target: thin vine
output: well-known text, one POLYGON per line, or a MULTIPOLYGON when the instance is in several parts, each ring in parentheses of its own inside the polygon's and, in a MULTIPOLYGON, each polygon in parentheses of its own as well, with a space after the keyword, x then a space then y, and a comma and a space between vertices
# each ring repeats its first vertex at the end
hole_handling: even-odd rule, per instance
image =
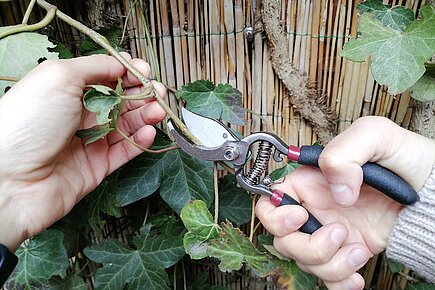
POLYGON ((102 35, 70 17, 58 9, 53 5, 43 0, 37 0, 38 5, 48 11, 54 8, 56 8, 55 12, 57 17, 70 25, 89 37, 95 42, 104 48, 108 53, 114 57, 129 71, 138 79, 145 88, 144 93, 148 93, 148 97, 155 97, 157 101, 173 121, 186 137, 196 144, 200 144, 199 140, 192 134, 190 132, 184 124, 166 103, 162 97, 155 91, 152 82, 146 78, 133 66, 114 48, 110 44, 108 40, 102 35))

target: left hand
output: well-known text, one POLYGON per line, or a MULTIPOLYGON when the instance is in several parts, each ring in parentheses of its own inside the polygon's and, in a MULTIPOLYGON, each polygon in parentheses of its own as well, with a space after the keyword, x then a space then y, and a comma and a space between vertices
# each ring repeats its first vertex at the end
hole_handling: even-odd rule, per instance
MULTIPOLYGON (((139 81, 128 72, 115 58, 105 55, 95 55, 67 60, 44 61, 8 91, 0 100, 0 242, 12 250, 16 249, 23 240, 43 230, 68 213, 76 203, 92 190, 109 174, 131 159, 140 154, 140 150, 122 138, 119 134, 112 132, 105 138, 86 146, 74 135, 77 130, 92 127, 95 123, 95 115, 86 111, 82 104, 83 91, 86 85, 103 84, 113 87, 120 76, 123 80, 123 86, 127 94, 137 94, 143 89, 139 81)), ((152 145, 155 134, 153 126, 165 117, 165 111, 154 101, 131 101, 125 103, 125 109, 119 121, 120 128, 138 144, 146 148, 152 145)), ((133 59, 127 54, 122 55, 148 78, 150 73, 150 66, 142 60, 133 59)), ((160 95, 164 96, 167 92, 162 84, 154 83, 155 88, 160 95)))

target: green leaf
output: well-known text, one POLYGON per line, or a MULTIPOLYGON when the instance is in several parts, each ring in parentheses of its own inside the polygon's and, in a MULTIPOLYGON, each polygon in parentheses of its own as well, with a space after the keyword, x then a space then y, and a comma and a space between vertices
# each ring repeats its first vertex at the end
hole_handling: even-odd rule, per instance
POLYGON ((122 290, 127 286, 128 290, 135 289, 168 289, 169 279, 165 269, 175 264, 184 256, 184 252, 181 238, 171 236, 161 235, 151 236, 145 228, 134 241, 136 249, 129 248, 122 244, 117 240, 110 239, 105 241, 100 244, 89 247, 84 250, 86 256, 95 262, 100 263, 104 266, 96 271, 95 278, 95 289, 122 290))
MULTIPOLYGON (((272 255, 281 260, 289 260, 289 259, 281 255, 276 249, 273 245, 273 241, 274 237, 271 235, 261 235, 257 236, 258 241, 261 247, 272 255)), ((261 250, 260 246, 259 249, 261 250)))
POLYGON ((117 129, 106 125, 99 126, 101 125, 97 125, 87 129, 78 130, 75 135, 80 138, 86 139, 85 140, 85 144, 87 145, 97 141, 102 138, 103 138, 109 133, 117 129))
POLYGON ((76 256, 78 252, 89 244, 90 240, 88 235, 91 228, 88 222, 87 217, 88 205, 83 199, 64 217, 51 226, 50 229, 55 229, 62 232, 63 236, 63 243, 66 249, 69 258, 76 256))
MULTIPOLYGON (((302 271, 298 269, 296 272, 292 273, 284 272, 285 273, 278 277, 278 283, 283 286, 286 289, 298 290, 317 289, 316 287, 317 283, 317 277, 311 274, 302 271)), ((292 267, 296 267, 295 263, 292 267)))
POLYGON ((229 122, 233 124, 241 125, 245 125, 245 112, 242 103, 242 93, 228 84, 220 84, 216 86, 210 81, 206 80, 198 80, 182 87, 181 90, 177 91, 176 96, 187 102, 187 109, 204 116, 229 122))
POLYGON ((397 6, 392 8, 388 5, 384 5, 380 0, 366 0, 366 1, 358 5, 357 8, 361 14, 369 12, 386 27, 401 31, 405 31, 408 25, 415 19, 413 10, 406 7, 401 6, 397 6))
POLYGON ((407 290, 433 290, 435 289, 434 284, 427 283, 421 282, 419 283, 408 283, 406 289, 407 290))
POLYGON ((403 270, 405 267, 404 265, 396 261, 389 259, 387 259, 387 263, 389 270, 393 273, 397 273, 403 270))
POLYGON ((299 164, 295 162, 288 162, 286 165, 273 171, 270 175, 274 181, 286 176, 287 175, 289 174, 297 168, 299 167, 299 164))
POLYGON ((183 242, 186 253, 190 255, 192 259, 201 259, 207 257, 208 240, 219 237, 220 227, 213 222, 213 217, 209 211, 206 204, 201 199, 187 203, 181 211, 180 216, 188 232, 184 237, 183 242))
POLYGON ((34 283, 38 284, 42 284, 55 275, 64 276, 69 264, 67 253, 63 243, 63 236, 61 232, 53 229, 49 229, 31 238, 16 251, 16 254, 19 259, 18 264, 11 279, 13 283, 24 286, 25 289, 33 289, 32 286, 34 283))
POLYGON ((403 92, 415 83, 425 73, 425 68, 424 63, 435 54, 435 6, 425 5, 420 10, 420 19, 415 20, 407 27, 406 31, 402 32, 385 26, 378 20, 368 13, 364 13, 360 18, 358 29, 362 34, 362 37, 347 42, 340 55, 354 61, 363 61, 366 57, 370 56, 372 61, 371 67, 373 75, 376 81, 382 85, 387 85, 389 93, 396 94, 403 92))
MULTIPOLYGON (((122 30, 118 27, 114 27, 110 28, 103 28, 96 31, 106 38, 110 45, 118 51, 123 51, 123 48, 120 46, 119 41, 122 35, 122 30)), ((97 54, 105 54, 107 51, 89 37, 85 37, 81 42, 79 46, 79 54, 82 56, 97 54)))
POLYGON ((91 112, 96 112, 96 120, 98 125, 103 125, 108 123, 112 120, 109 117, 111 112, 115 107, 123 101, 116 91, 108 87, 101 85, 91 85, 92 88, 85 93, 83 100, 84 106, 91 112))
POLYGON ((117 205, 116 193, 117 187, 117 174, 115 173, 105 178, 102 182, 93 192, 89 194, 86 198, 89 204, 88 208, 87 217, 88 221, 94 232, 101 235, 101 229, 104 225, 105 222, 101 219, 100 214, 103 213, 119 218, 121 215, 120 209, 117 205))
POLYGON ((86 290, 88 289, 87 285, 82 278, 72 275, 68 275, 67 277, 63 279, 63 278, 57 276, 49 280, 48 284, 49 284, 47 288, 51 290, 86 290))
POLYGON ((219 219, 222 221, 228 220, 233 223, 237 225, 241 225, 247 223, 251 219, 252 207, 252 199, 247 191, 237 186, 237 183, 234 175, 228 173, 225 177, 220 180, 219 185, 219 219))
MULTIPOLYGON (((53 48, 55 45, 49 41, 47 36, 31 32, 24 32, 22 33, 14 34, 1 39, 0 40, 0 75, 3 76, 18 78, 19 79, 23 77, 32 69, 38 65, 38 61, 42 59, 58 59, 58 54, 54 52, 49 52, 48 48, 53 48)), ((0 97, 4 95, 6 88, 13 86, 16 82, 0 81, 0 97)), ((4 31, 8 27, 0 27, 0 31, 4 31)))
POLYGON ((208 255, 220 259, 219 269, 222 271, 240 270, 244 262, 249 266, 260 276, 265 276, 269 274, 271 270, 270 266, 269 257, 257 250, 249 240, 238 228, 234 228, 229 222, 222 225, 222 231, 220 239, 211 240, 208 247, 208 255))
POLYGON ((72 52, 71 48, 66 45, 66 44, 53 40, 52 41, 55 45, 55 47, 54 48, 50 48, 49 51, 58 53, 58 57, 61 59, 70 59, 74 57, 74 53, 72 52))
MULTIPOLYGON (((181 150, 177 149, 158 154, 144 153, 127 164, 120 172, 118 183, 119 187, 117 194, 118 200, 121 206, 127 205, 150 195, 160 188, 159 193, 168 205, 176 212, 180 212, 186 203, 192 200, 200 199, 206 202, 207 205, 211 205, 213 198, 213 166, 211 162, 198 159, 191 156, 185 153, 181 150)), ((168 147, 164 144, 172 144, 167 137, 157 136, 154 147, 168 147)))
POLYGON ((201 200, 196 200, 188 203, 181 211, 180 216, 185 226, 188 231, 208 240, 208 239, 215 238, 219 235, 220 227, 213 221, 213 217, 209 211, 205 202, 201 200))
POLYGON ((413 98, 420 101, 426 101, 435 100, 435 77, 432 77, 426 74, 425 74, 412 86, 409 89, 411 92, 413 98))

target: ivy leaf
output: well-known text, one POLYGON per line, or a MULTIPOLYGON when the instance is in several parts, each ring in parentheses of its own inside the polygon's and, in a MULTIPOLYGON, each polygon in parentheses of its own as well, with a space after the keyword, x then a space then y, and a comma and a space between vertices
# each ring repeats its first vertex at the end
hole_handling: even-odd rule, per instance
POLYGON ((429 283, 419 282, 421 283, 408 283, 407 286, 409 286, 405 289, 410 290, 432 290, 434 289, 434 285, 429 283))
POLYGON ((123 101, 116 91, 108 87, 101 85, 92 85, 90 90, 85 93, 83 100, 84 106, 91 112, 96 112, 96 117, 97 125, 103 125, 108 123, 112 120, 109 117, 110 113, 115 107, 123 101))
POLYGON ((184 252, 181 238, 163 235, 151 235, 145 228, 141 233, 134 241, 136 249, 129 248, 122 244, 118 240, 110 239, 105 241, 100 244, 89 247, 84 250, 85 255, 92 260, 103 265, 95 274, 95 289, 122 290, 127 286, 127 289, 168 289, 169 279, 165 269, 175 264, 184 256, 184 252))
POLYGON ((183 242, 186 253, 190 255, 192 259, 201 259, 207 257, 208 241, 210 239, 217 238, 221 229, 218 225, 213 222, 213 217, 209 211, 206 204, 200 200, 189 202, 181 211, 180 216, 188 232, 184 237, 183 242))
MULTIPOLYGON (((157 154, 144 153, 127 164, 120 172, 118 183, 118 187, 117 197, 121 206, 127 205, 150 195, 160 188, 159 193, 168 205, 176 212, 180 212, 186 203, 192 200, 200 199, 205 201, 207 205, 211 205, 213 198, 213 166, 211 162, 198 159, 191 156, 185 153, 182 150, 179 149, 157 154)), ((173 144, 170 140, 160 132, 156 138, 154 147, 168 147, 162 144, 173 144)))
POLYGON ((434 100, 435 98, 435 77, 432 77, 426 74, 425 74, 412 86, 408 89, 411 91, 412 95, 413 98, 422 102, 427 101, 434 100))
POLYGON ((387 263, 389 270, 393 273, 397 273, 403 270, 405 267, 402 263, 389 259, 387 259, 387 263))
POLYGON ((220 199, 219 204, 219 219, 222 221, 228 220, 233 223, 237 225, 241 225, 247 223, 251 219, 252 205, 252 199, 247 191, 237 186, 237 183, 234 175, 228 173, 224 178, 220 180, 219 185, 219 195, 220 199))
POLYGON ((63 237, 62 232, 53 229, 49 229, 31 238, 16 251, 16 254, 19 259, 17 266, 11 279, 12 283, 24 286, 25 289, 33 289, 33 284, 42 284, 55 275, 64 276, 69 264, 67 252, 63 244, 63 237))
POLYGON ((273 236, 269 235, 259 235, 258 238, 259 243, 271 254, 278 259, 274 262, 277 264, 277 268, 271 273, 278 276, 277 283, 287 289, 301 290, 310 289, 316 289, 315 287, 317 284, 317 278, 313 275, 304 272, 300 270, 294 261, 284 257, 274 248, 273 243, 273 236))
POLYGON ((286 165, 273 171, 270 175, 274 181, 279 179, 289 174, 297 168, 299 167, 299 164, 295 162, 288 162, 286 165))
POLYGON ((116 128, 111 127, 107 125, 97 125, 87 129, 78 130, 75 135, 80 138, 81 138, 85 140, 85 145, 87 145, 97 141, 102 138, 103 138, 109 133, 112 131, 116 130, 116 128))
POLYGON ((198 80, 182 87, 176 94, 177 97, 187 102, 187 109, 198 114, 212 118, 222 120, 234 124, 241 125, 245 125, 245 112, 242 103, 242 93, 228 84, 218 84, 216 87, 211 81, 205 80, 198 80))
POLYGON ((308 273, 304 272, 297 268, 296 265, 293 261, 288 264, 294 264, 290 267, 297 270, 284 271, 278 278, 278 284, 284 287, 284 289, 301 290, 312 289, 316 289, 317 281, 317 277, 308 273))
MULTIPOLYGON (((45 59, 58 59, 58 54, 54 52, 51 52, 47 49, 55 47, 53 43, 49 41, 47 36, 31 32, 24 32, 22 33, 14 34, 1 39, 0 40, 0 75, 17 78, 19 79, 23 77, 32 69, 38 65, 38 61, 45 59)), ((13 86, 16 82, 0 81, 0 97, 4 95, 6 88, 13 86)), ((4 31, 8 29, 7 27, 0 27, 0 31, 4 31)))
POLYGON ((369 12, 386 27, 401 31, 405 31, 408 25, 415 19, 413 10, 406 7, 401 6, 397 6, 392 8, 389 6, 384 4, 379 0, 367 0, 357 6, 357 8, 361 14, 369 12))
MULTIPOLYGON (((111 28, 106 28, 98 29, 97 32, 105 37, 111 46, 115 48, 118 51, 123 51, 123 48, 120 46, 119 39, 121 39, 123 30, 118 27, 113 27, 111 28)), ((82 56, 97 54, 105 54, 107 51, 89 37, 85 37, 81 42, 79 46, 79 54, 82 56)))
POLYGON ((88 208, 87 217, 89 223, 94 232, 101 234, 101 229, 104 225, 104 221, 101 219, 100 214, 102 212, 107 214, 118 218, 121 217, 120 209, 117 205, 116 193, 117 187, 117 174, 115 173, 105 178, 99 186, 90 194, 86 198, 89 204, 88 208))
POLYGON ((420 18, 411 23, 404 32, 399 31, 385 26, 370 14, 366 13, 361 16, 358 28, 363 35, 357 39, 347 42, 342 50, 341 55, 353 61, 363 61, 367 56, 371 56, 372 63, 371 65, 372 73, 376 81, 382 85, 387 85, 389 93, 396 94, 403 92, 415 83, 425 73, 425 68, 424 63, 435 54, 435 6, 427 5, 420 9, 420 18))
POLYGON ((49 51, 53 52, 57 52, 60 59, 70 59, 74 57, 74 53, 72 51, 71 47, 70 47, 65 44, 58 41, 52 40, 52 41, 55 45, 55 47, 54 48, 50 48, 49 51))
POLYGON ((211 240, 208 247, 208 255, 220 259, 219 269, 222 271, 240 270, 244 262, 251 267, 259 276, 267 276, 271 271, 269 261, 269 257, 257 250, 249 240, 238 228, 234 228, 230 223, 224 223, 222 226, 222 231, 220 239, 211 240))
POLYGON ((54 277, 50 279, 48 284, 49 284, 47 288, 51 290, 86 290, 88 289, 87 285, 82 278, 79 277, 74 275, 68 275, 64 280, 60 277, 54 277))

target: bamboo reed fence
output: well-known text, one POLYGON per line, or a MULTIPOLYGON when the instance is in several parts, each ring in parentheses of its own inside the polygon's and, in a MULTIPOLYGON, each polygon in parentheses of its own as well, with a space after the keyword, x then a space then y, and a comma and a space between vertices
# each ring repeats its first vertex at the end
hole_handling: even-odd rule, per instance
MULTIPOLYGON (((152 67, 153 77, 175 90, 188 82, 200 79, 207 79, 217 83, 229 83, 242 92, 244 105, 247 111, 247 125, 236 128, 244 134, 264 130, 276 133, 290 144, 301 145, 315 143, 318 138, 309 122, 300 115, 294 104, 290 103, 285 87, 275 73, 270 57, 270 50, 263 26, 261 8, 262 0, 127 0, 97 1, 87 2, 103 2, 102 18, 125 28, 125 46, 133 56, 148 60, 152 67)), ((386 88, 374 82, 368 63, 354 63, 339 56, 343 44, 356 34, 357 16, 356 5, 362 1, 342 0, 281 0, 280 20, 287 39, 287 49, 293 65, 307 79, 309 84, 317 89, 327 105, 337 116, 337 132, 341 132, 359 117, 369 115, 386 116, 403 127, 408 128, 412 112, 409 93, 393 96, 388 94, 386 88)), ((233 289, 277 289, 270 280, 258 281, 245 272, 226 274, 220 272, 215 268, 194 261, 190 270, 193 275, 209 270, 210 282, 233 289)), ((389 271, 382 254, 373 258, 362 271, 366 279, 367 289, 405 289, 407 273, 394 274, 389 271)), ((18 0, 0 3, 0 25, 19 23, 29 0, 18 0)), ((51 1, 65 12, 85 23, 93 24, 90 13, 80 1, 58 1, 51 1)), ((48 33, 55 38, 72 45, 77 44, 83 36, 57 19, 48 33)), ((426 0, 393 0, 383 2, 394 5, 405 5, 416 11, 426 0)), ((178 100, 170 93, 167 100, 173 110, 177 110, 178 100)), ((38 20, 43 12, 36 11, 32 17, 38 20)))

